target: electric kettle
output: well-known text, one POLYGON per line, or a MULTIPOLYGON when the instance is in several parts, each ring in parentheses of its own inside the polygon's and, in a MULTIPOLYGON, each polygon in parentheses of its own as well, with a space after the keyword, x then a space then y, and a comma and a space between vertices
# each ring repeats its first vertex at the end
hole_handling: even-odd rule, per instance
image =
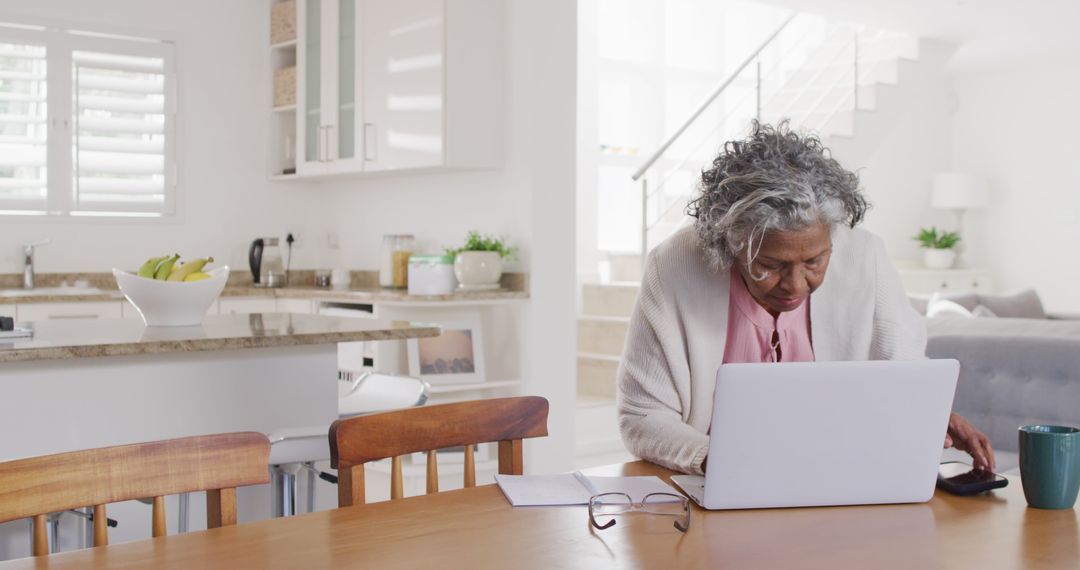
POLYGON ((257 238, 252 243, 249 250, 249 263, 252 275, 253 283, 256 287, 265 287, 274 288, 286 286, 286 275, 280 251, 278 238, 257 238))

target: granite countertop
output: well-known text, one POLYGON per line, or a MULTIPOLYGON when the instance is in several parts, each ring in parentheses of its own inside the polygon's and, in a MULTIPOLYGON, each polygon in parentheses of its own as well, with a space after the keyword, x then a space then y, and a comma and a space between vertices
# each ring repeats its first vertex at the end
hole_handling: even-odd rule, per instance
MULTIPOLYGON (((254 287, 244 274, 230 276, 229 282, 220 297, 259 297, 337 299, 357 302, 410 303, 491 301, 529 299, 525 274, 504 274, 500 289, 477 291, 459 291, 446 295, 409 295, 405 289, 380 288, 377 284, 377 272, 353 272, 353 282, 348 289, 321 288, 308 285, 299 285, 273 289, 254 287)), ((43 274, 41 294, 18 288, 11 276, 0 276, 0 304, 63 302, 114 301, 125 298, 116 288, 115 280, 112 275, 98 274, 43 274), (85 292, 69 287, 61 293, 54 289, 66 282, 83 281, 91 288, 85 292)), ((308 271, 297 271, 295 283, 313 283, 308 271)))
POLYGON ((442 332, 437 325, 404 321, 383 321, 314 315, 273 313, 207 316, 201 325, 186 327, 147 327, 137 320, 107 319, 81 320, 52 320, 27 323, 35 331, 32 338, 0 339, 0 362, 11 362, 108 356, 243 349, 322 344, 358 341, 393 340, 437 336, 442 332))
MULTIPOLYGON (((460 291, 445 295, 409 295, 406 290, 379 288, 361 288, 339 289, 308 287, 289 287, 272 289, 249 286, 228 286, 222 291, 221 298, 236 297, 311 298, 326 299, 337 299, 361 302, 392 302, 396 303, 505 300, 528 299, 528 292, 502 289, 478 291, 460 291)), ((125 298, 118 290, 102 289, 85 293, 67 292, 60 294, 45 292, 39 295, 27 294, 5 295, 0 289, 0 304, 64 302, 114 301, 125 298)))

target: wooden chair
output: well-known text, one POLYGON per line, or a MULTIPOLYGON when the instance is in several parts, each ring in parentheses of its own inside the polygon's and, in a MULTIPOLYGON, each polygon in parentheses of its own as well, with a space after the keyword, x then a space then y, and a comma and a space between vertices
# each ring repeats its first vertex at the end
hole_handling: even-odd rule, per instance
POLYGON ((464 446, 464 487, 475 487, 475 461, 473 444, 498 442, 499 474, 523 474, 522 439, 547 436, 548 401, 542 397, 530 396, 473 401, 421 407, 368 415, 335 421, 329 430, 331 466, 338 469, 338 502, 340 507, 365 503, 364 463, 392 457, 391 486, 391 499, 401 499, 403 495, 401 456, 416 452, 427 451, 426 492, 430 494, 438 492, 436 449, 464 446))
POLYGON ((267 483, 269 478, 267 467, 270 443, 264 433, 242 432, 192 437, 71 452, 0 463, 0 522, 33 517, 33 552, 36 557, 49 553, 46 523, 48 513, 93 506, 93 546, 108 545, 106 503, 152 497, 152 536, 157 537, 166 535, 164 495, 207 490, 207 527, 213 528, 236 523, 236 487, 267 483))

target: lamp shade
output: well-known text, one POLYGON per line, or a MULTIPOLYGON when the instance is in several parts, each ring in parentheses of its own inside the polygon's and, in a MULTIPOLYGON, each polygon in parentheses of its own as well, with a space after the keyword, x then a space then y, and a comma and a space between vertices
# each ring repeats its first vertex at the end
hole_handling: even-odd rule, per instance
POLYGON ((987 206, 987 194, 985 186, 979 178, 968 174, 952 172, 948 173, 939 173, 934 176, 931 198, 931 206, 935 208, 948 209, 968 209, 983 208, 987 206))

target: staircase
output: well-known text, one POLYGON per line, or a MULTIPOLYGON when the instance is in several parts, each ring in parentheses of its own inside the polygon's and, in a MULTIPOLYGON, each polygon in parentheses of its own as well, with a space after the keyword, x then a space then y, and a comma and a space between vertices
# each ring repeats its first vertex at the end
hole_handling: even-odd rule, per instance
POLYGON ((578 408, 576 417, 577 467, 582 468, 630 460, 617 431, 617 418, 615 406, 615 379, 631 314, 638 292, 638 282, 610 284, 584 284, 582 291, 582 314, 578 320, 577 391, 578 408))
MULTIPOLYGON (((641 250, 649 250, 689 221, 684 208, 696 189, 691 182, 712 159, 724 141, 742 138, 752 117, 771 124, 789 118, 793 129, 818 133, 826 147, 845 149, 838 158, 855 169, 861 165, 858 148, 872 147, 877 142, 865 140, 887 130, 879 126, 891 110, 878 108, 881 103, 901 104, 892 92, 899 88, 902 79, 910 78, 908 89, 916 89, 927 70, 919 70, 920 42, 914 38, 886 31, 821 21, 817 18, 794 17, 778 29, 703 105, 677 133, 646 161, 634 177, 641 185, 637 198, 645 204, 641 226, 641 250), (723 93, 729 85, 746 84, 748 75, 754 79, 755 89, 723 93), (709 109, 720 105, 724 112, 716 114, 709 109), (712 122, 697 119, 707 116, 712 122)), ((594 464, 591 457, 625 453, 618 439, 614 410, 615 376, 640 279, 641 255, 610 252, 600 271, 602 283, 583 283, 578 328, 578 456, 580 465, 594 464)), ((944 63, 932 53, 926 68, 944 63)))

